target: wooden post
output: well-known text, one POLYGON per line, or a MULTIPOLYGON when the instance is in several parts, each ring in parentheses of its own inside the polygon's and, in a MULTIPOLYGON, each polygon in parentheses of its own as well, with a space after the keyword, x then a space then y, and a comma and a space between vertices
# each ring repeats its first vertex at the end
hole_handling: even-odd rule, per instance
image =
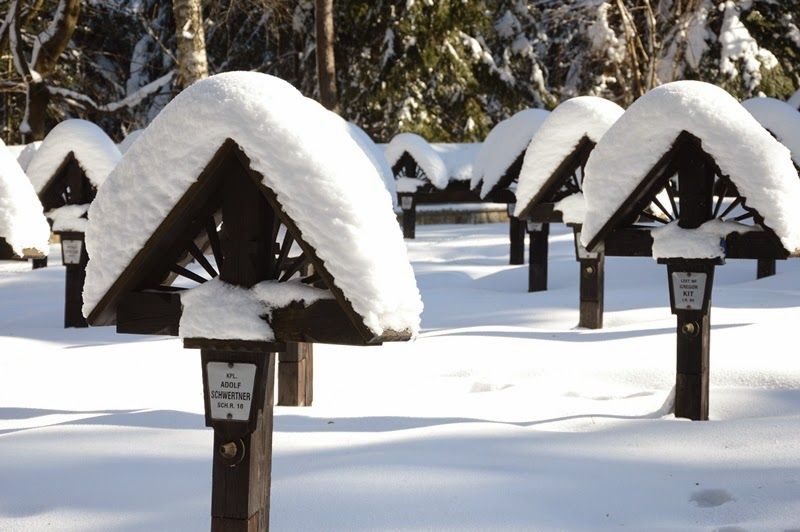
POLYGON ((776 259, 757 259, 757 279, 761 279, 767 277, 772 276, 776 274, 776 259))
POLYGON ((579 299, 579 322, 578 326, 591 329, 601 329, 603 324, 604 300, 604 253, 602 249, 591 253, 580 243, 581 232, 579 227, 574 227, 574 236, 576 256, 580 266, 579 299))
POLYGON ((538 223, 528 222, 527 227, 529 235, 529 292, 543 291, 547 290, 548 266, 548 251, 549 223, 538 223))
POLYGON ((206 425, 214 428, 214 446, 212 479, 211 532, 261 532, 269 529, 274 382, 275 353, 225 351, 201 349, 205 398, 206 425), (229 383, 243 382, 236 367, 255 366, 255 373, 251 392, 245 381, 240 389, 219 388, 219 379, 211 380, 209 364, 222 363, 232 368, 229 383), (214 416, 214 405, 217 401, 229 409, 249 403, 250 413, 244 413, 244 419, 232 419, 229 412, 227 419, 214 416), (216 395, 212 399, 211 394, 226 394, 230 391, 241 392, 232 399, 227 399, 227 395, 216 395))
POLYGON ((82 295, 86 273, 86 266, 88 262, 88 255, 85 248, 84 234, 80 232, 61 232, 62 261, 65 267, 66 274, 65 279, 65 299, 64 328, 75 327, 79 328, 88 327, 87 322, 82 313, 83 300, 82 295))
POLYGON ((286 351, 279 354, 278 379, 278 406, 311 406, 313 399, 313 344, 302 342, 288 342, 286 351))
POLYGON ((48 259, 45 255, 45 257, 32 259, 32 269, 37 269, 47 267, 48 263, 48 259))
POLYGON ((709 403, 710 351, 710 320, 711 292, 713 284, 714 262, 710 260, 669 260, 668 266, 671 306, 677 317, 677 348, 675 416, 695 420, 707 420, 709 403))
MULTIPOLYGON (((524 264, 526 223, 519 219, 509 214, 509 235, 510 243, 509 264, 514 265, 519 265, 524 264)), ((513 204, 509 204, 510 210, 513 204)))
POLYGON ((411 239, 415 239, 416 213, 416 202, 414 196, 410 194, 400 194, 399 198, 402 210, 402 220, 403 234, 404 238, 411 239))

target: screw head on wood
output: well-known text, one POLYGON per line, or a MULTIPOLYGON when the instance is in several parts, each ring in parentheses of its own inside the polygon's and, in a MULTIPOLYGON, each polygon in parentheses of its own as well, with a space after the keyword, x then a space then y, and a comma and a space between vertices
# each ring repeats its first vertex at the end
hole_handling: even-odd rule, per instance
POLYGON ((236 442, 229 442, 221 445, 219 451, 222 456, 227 459, 233 459, 236 455, 238 450, 236 442))
POLYGON ((594 272, 595 271, 593 266, 587 266, 584 268, 584 272, 588 275, 592 275, 594 272))
POLYGON ((692 336, 698 333, 699 328, 696 323, 692 322, 684 324, 681 329, 683 334, 692 336))

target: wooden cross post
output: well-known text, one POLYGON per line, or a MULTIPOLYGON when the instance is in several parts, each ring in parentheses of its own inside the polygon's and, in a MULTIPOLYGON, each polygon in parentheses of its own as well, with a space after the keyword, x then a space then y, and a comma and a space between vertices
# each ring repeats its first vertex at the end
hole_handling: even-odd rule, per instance
POLYGON ((416 202, 413 194, 400 194, 398 195, 402 212, 402 218, 403 236, 407 239, 415 239, 416 213, 416 202))
POLYGON ((277 404, 281 406, 311 406, 313 399, 313 344, 302 342, 287 342, 286 351, 279 354, 278 378, 279 391, 277 404))
POLYGON ((88 324, 82 313, 83 300, 82 295, 86 273, 86 266, 88 262, 88 255, 85 248, 84 233, 80 232, 60 232, 62 255, 62 261, 66 269, 64 325, 65 328, 74 327, 88 327, 88 324))
POLYGON ((576 257, 580 266, 580 303, 579 322, 578 326, 591 329, 601 329, 603 324, 604 300, 604 253, 602 249, 594 252, 587 251, 580 241, 581 233, 579 228, 575 228, 574 233, 576 252, 576 257))
POLYGON ((509 258, 509 264, 514 265, 519 265, 524 264, 526 223, 518 218, 514 217, 512 214, 514 210, 515 204, 508 204, 509 228, 510 249, 509 258))
MULTIPOLYGON (((673 313, 677 315, 677 351, 675 416, 696 420, 707 420, 709 401, 710 327, 710 312, 714 267, 720 259, 667 259, 671 306, 673 313)), ((713 218, 713 200, 714 170, 698 139, 692 137, 677 154, 678 193, 680 209, 678 224, 681 228, 694 229, 713 218)))
POLYGON ((772 276, 776 274, 776 259, 757 259, 757 279, 761 279, 767 277, 772 276))
POLYGON ((527 230, 529 234, 529 284, 528 291, 531 292, 543 291, 547 290, 548 268, 548 252, 549 222, 541 223, 527 222, 527 230))
POLYGON ((45 257, 32 259, 32 269, 38 269, 42 268, 47 267, 48 263, 48 259, 46 255, 45 257))
MULTIPOLYGON (((260 532, 268 530, 271 474, 272 409, 274 393, 275 352, 283 349, 277 344, 264 345, 254 350, 244 351, 236 348, 236 341, 221 341, 219 347, 201 350, 206 402, 206 423, 214 428, 214 459, 212 487, 212 532, 260 532), (249 393, 245 386, 251 377, 253 382, 249 410, 246 401, 248 395, 229 395, 233 392, 249 393)), ((267 278, 275 266, 274 262, 272 229, 279 220, 254 183, 248 179, 230 179, 223 189, 222 216, 224 230, 221 240, 223 260, 219 274, 220 280, 233 285, 250 287, 267 278)))
POLYGON ((205 401, 206 425, 214 428, 214 445, 212 477, 211 532, 252 532, 268 530, 270 497, 275 353, 227 350, 201 349, 205 401))

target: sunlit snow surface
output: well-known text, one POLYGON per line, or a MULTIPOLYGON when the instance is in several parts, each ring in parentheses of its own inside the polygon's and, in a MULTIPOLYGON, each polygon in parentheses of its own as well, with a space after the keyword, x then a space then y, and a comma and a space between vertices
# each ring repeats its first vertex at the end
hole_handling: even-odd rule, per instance
MULTIPOLYGON (((527 266, 507 266, 507 224, 466 226, 419 226, 417 240, 407 242, 425 305, 422 336, 414 343, 370 348, 315 346, 315 405, 310 408, 276 407, 271 516, 272 530, 613 530, 786 530, 800 527, 800 358, 796 342, 800 313, 800 262, 779 262, 776 277, 756 282, 753 261, 730 261, 717 269, 711 320, 711 422, 687 422, 663 413, 674 381, 675 319, 669 314, 666 269, 650 259, 607 259, 606 328, 599 331, 576 330, 578 293, 572 238, 561 226, 554 226, 550 242, 550 291, 527 294, 527 266)), ((184 350, 177 339, 115 334, 113 328, 62 330, 63 276, 57 247, 52 247, 48 269, 31 271, 25 263, 0 263, 0 530, 205 530, 209 528, 212 432, 204 427, 199 351, 184 350)))

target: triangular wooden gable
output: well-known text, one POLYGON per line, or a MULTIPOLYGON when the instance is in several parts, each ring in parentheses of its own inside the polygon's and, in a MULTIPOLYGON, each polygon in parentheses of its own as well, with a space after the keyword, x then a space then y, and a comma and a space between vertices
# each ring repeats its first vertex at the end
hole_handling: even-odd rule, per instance
MULTIPOLYGON (((274 191, 263 184, 261 175, 251 169, 248 157, 233 140, 228 139, 219 149, 196 181, 190 187, 89 315, 88 320, 92 325, 108 325, 116 323, 119 332, 177 335, 181 311, 180 290, 170 285, 176 275, 198 284, 218 276, 227 283, 248 287, 265 280, 286 281, 298 274, 304 283, 330 290, 335 298, 319 300, 306 307, 299 304, 274 310, 270 323, 278 341, 292 341, 370 345, 393 340, 408 340, 410 333, 387 331, 379 337, 367 328, 312 247, 303 238, 301 231, 283 209, 274 191), (204 271, 201 275, 184 267, 194 259, 204 271), (299 256, 289 256, 294 242, 303 250, 299 256), (203 248, 212 250, 216 265, 205 258, 203 248)), ((208 347, 216 341, 200 343, 185 340, 186 347, 208 347)))
POLYGON ((84 172, 74 154, 69 152, 57 169, 38 193, 41 202, 45 212, 67 205, 74 205, 90 203, 96 195, 96 189, 84 172))
POLYGON ((400 157, 391 168, 393 174, 395 179, 404 178, 417 179, 427 181, 427 185, 432 187, 429 178, 418 164, 412 155, 408 151, 404 151, 400 157))
POLYGON ((558 166, 544 184, 528 203, 521 212, 519 219, 538 218, 534 221, 560 221, 560 216, 553 214, 553 204, 573 194, 582 192, 583 169, 596 143, 584 135, 573 150, 558 166), (538 220, 541 218, 553 218, 548 220, 538 220), (577 170, 581 170, 580 175, 577 170))
POLYGON ((716 219, 758 226, 762 230, 729 234, 726 239, 726 257, 746 259, 772 258, 783 259, 789 256, 774 231, 764 224, 763 216, 746 204, 746 198, 741 195, 729 177, 722 174, 714 159, 702 150, 702 141, 685 130, 676 139, 672 146, 659 160, 588 244, 587 249, 591 251, 604 241, 607 255, 642 255, 643 249, 626 249, 626 245, 642 245, 650 230, 676 220, 683 228, 695 228, 707 221, 716 219))

